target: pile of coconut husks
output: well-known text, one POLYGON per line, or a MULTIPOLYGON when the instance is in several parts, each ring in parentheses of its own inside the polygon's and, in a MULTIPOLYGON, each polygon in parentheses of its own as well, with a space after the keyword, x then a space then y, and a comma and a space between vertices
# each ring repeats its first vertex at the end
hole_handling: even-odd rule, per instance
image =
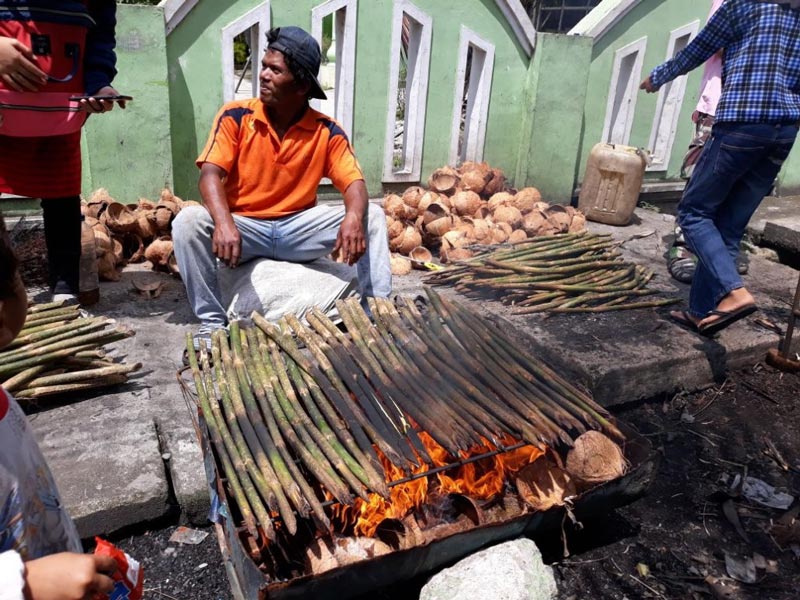
POLYGON ((534 186, 517 190, 507 187, 504 172, 485 163, 465 162, 458 168, 446 166, 434 171, 428 181, 428 190, 418 186, 409 187, 402 195, 390 194, 384 198, 384 210, 389 230, 390 249, 394 254, 392 264, 394 274, 401 275, 409 272, 413 263, 430 262, 435 251, 443 263, 464 261, 474 255, 476 246, 487 246, 518 243, 535 237, 584 231, 586 222, 585 216, 571 206, 551 205, 543 200, 539 191, 534 186))
POLYGON ((120 269, 127 264, 150 262, 152 269, 177 274, 178 270, 171 235, 171 223, 183 207, 200 204, 194 200, 185 201, 176 196, 168 189, 164 189, 156 202, 142 197, 135 203, 122 203, 112 198, 106 190, 102 188, 95 191, 88 200, 82 203, 81 209, 86 222, 94 232, 98 264, 98 274, 101 280, 116 281, 120 280, 120 269))

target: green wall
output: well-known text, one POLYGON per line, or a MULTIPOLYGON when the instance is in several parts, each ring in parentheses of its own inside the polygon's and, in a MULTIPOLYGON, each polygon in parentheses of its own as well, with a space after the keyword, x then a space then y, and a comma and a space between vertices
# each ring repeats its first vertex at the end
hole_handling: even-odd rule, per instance
MULTIPOLYGON (((699 2, 695 0, 645 0, 632 10, 609 32, 598 40, 593 50, 584 118, 585 124, 578 179, 582 179, 589 153, 593 145, 601 141, 614 60, 614 55, 617 50, 644 37, 648 38, 641 79, 645 78, 653 68, 665 61, 670 32, 699 19, 704 26, 710 9, 710 2, 699 2)), ((648 172, 646 180, 678 179, 684 151, 693 136, 691 117, 697 102, 702 73, 702 69, 697 69, 688 76, 685 96, 678 122, 677 133, 667 171, 648 172)), ((648 147, 659 94, 648 94, 639 92, 630 140, 630 146, 648 147)))
POLYGON ((85 195, 99 187, 107 187, 112 195, 122 201, 135 201, 139 196, 156 197, 162 188, 173 184, 172 153, 170 143, 171 133, 163 9, 157 7, 129 5, 119 5, 117 19, 117 76, 113 84, 120 93, 135 96, 125 111, 115 107, 111 113, 91 116, 85 127, 82 141, 83 155, 83 191, 85 195))

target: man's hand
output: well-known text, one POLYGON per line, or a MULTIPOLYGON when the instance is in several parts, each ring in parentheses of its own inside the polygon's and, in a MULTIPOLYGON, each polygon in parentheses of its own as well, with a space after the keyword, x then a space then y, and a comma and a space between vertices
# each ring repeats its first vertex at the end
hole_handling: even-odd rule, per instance
POLYGON ((116 562, 112 557, 88 554, 61 553, 34 560, 25 563, 26 572, 24 596, 26 600, 82 600, 92 597, 96 594, 107 594, 113 590, 114 583, 110 576, 117 570, 116 562))
POLYGON ((342 260, 349 265, 355 264, 364 254, 366 250, 366 242, 362 220, 357 214, 350 212, 346 212, 338 233, 336 242, 332 253, 334 256, 338 253, 342 260))
POLYGON ((238 266, 241 255, 241 235, 232 218, 231 219, 216 223, 212 237, 212 250, 214 254, 228 266, 231 268, 238 266))
MULTIPOLYGON (((83 111, 91 114, 107 112, 113 110, 116 101, 102 100, 92 97, 92 98, 80 100, 79 104, 79 108, 83 111)), ((111 86, 105 86, 96 92, 93 96, 116 96, 120 93, 111 86)), ((122 100, 118 103, 123 110, 126 106, 126 101, 122 100)))
POLYGON ((659 88, 655 87, 653 84, 650 76, 649 76, 640 84, 639 89, 647 92, 648 93, 653 93, 657 92, 659 88))
POLYGON ((16 91, 22 92, 27 91, 36 91, 47 83, 47 75, 37 66, 35 57, 29 48, 16 39, 7 37, 0 37, 0 78, 7 86, 16 91))

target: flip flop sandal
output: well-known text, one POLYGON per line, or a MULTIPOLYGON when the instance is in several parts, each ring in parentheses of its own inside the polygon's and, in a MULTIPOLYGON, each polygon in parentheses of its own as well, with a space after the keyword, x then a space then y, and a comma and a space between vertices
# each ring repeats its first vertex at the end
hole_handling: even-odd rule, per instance
POLYGON ((673 245, 670 249, 667 263, 668 271, 673 278, 682 283, 688 284, 692 282, 697 263, 697 257, 684 246, 678 245, 673 245))
POLYGON ((679 313, 679 317, 671 313, 669 315, 670 320, 674 323, 685 329, 694 333, 698 333, 699 331, 698 327, 695 323, 691 318, 688 312, 684 310, 679 313))
POLYGON ((723 330, 738 321, 756 312, 758 309, 757 305, 752 304, 740 308, 734 311, 727 311, 713 310, 708 313, 709 316, 718 316, 719 318, 707 325, 698 327, 698 332, 705 336, 711 336, 723 330))

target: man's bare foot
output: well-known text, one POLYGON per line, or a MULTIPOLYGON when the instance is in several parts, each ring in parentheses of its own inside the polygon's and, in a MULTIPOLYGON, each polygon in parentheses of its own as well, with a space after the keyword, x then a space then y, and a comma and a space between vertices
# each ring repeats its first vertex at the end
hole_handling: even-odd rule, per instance
POLYGON ((724 315, 713 314, 701 320, 698 324, 700 328, 705 328, 720 320, 725 318, 724 314, 729 313, 735 313, 747 307, 755 306, 755 300, 751 294, 743 287, 732 291, 722 299, 714 310, 724 315))

